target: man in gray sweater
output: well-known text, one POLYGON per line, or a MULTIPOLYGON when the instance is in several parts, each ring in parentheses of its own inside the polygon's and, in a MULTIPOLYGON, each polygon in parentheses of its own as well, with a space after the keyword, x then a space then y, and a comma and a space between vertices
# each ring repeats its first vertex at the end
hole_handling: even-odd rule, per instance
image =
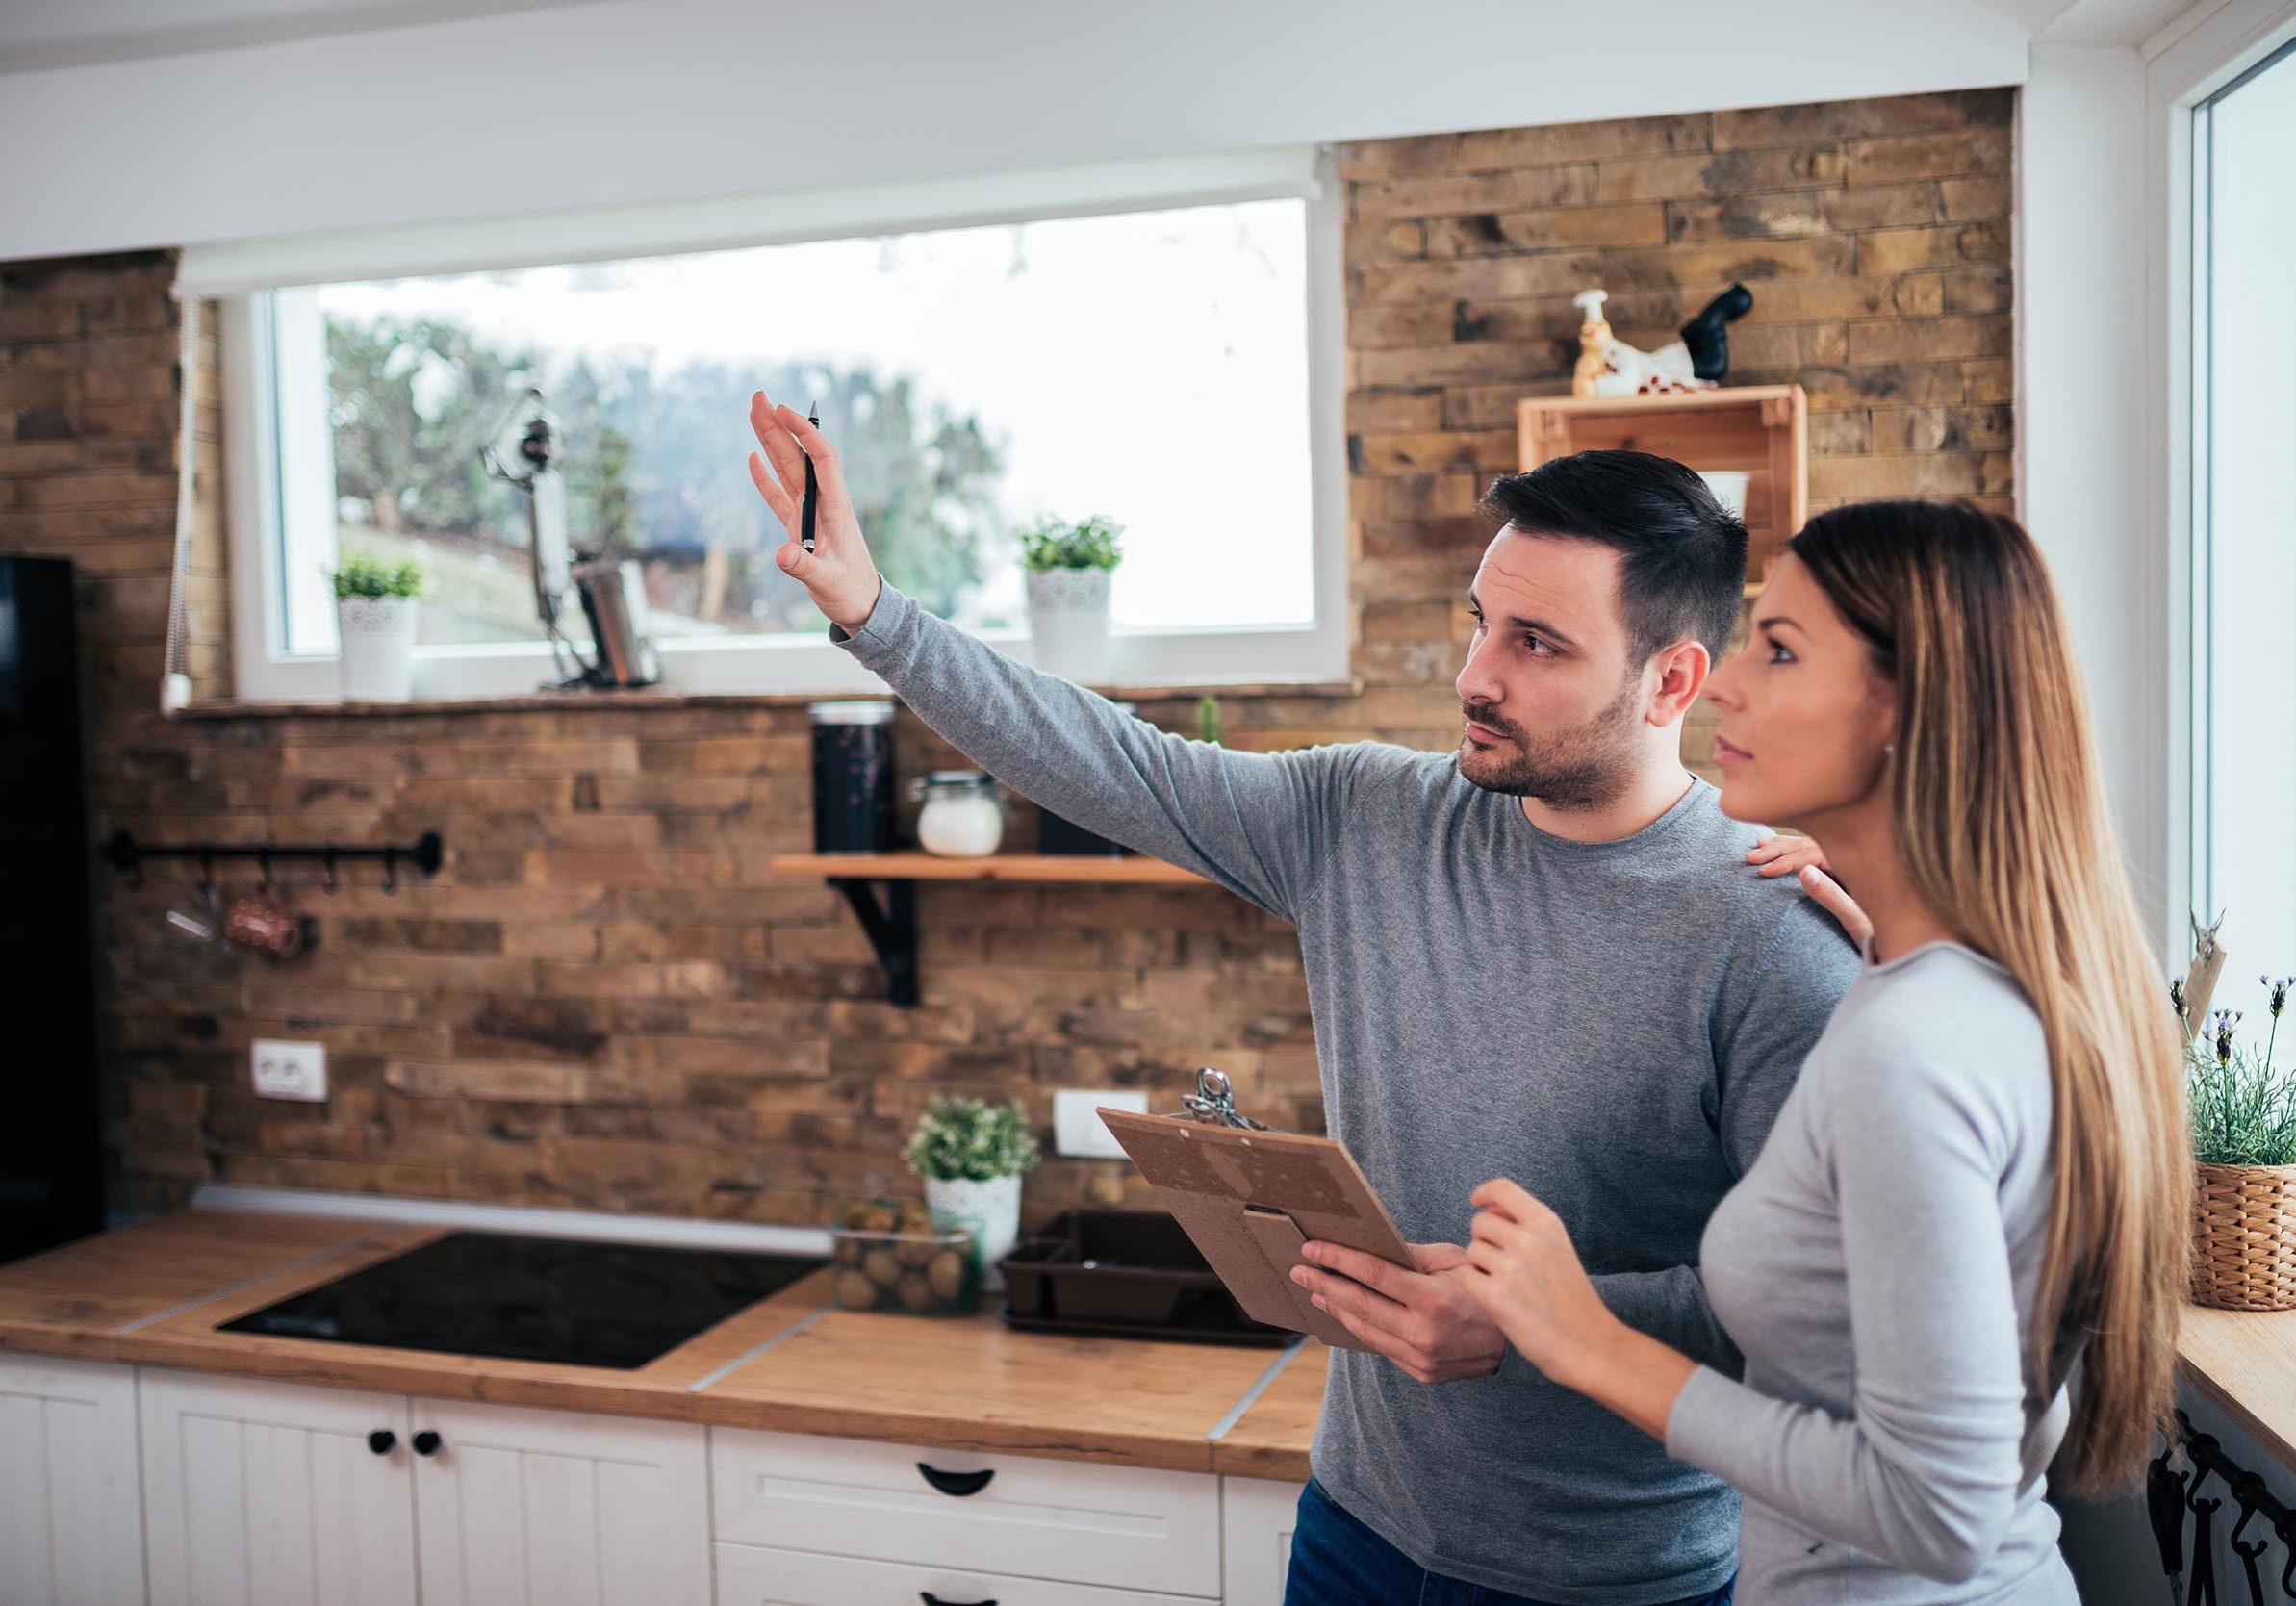
POLYGON ((1477 633, 1457 681, 1465 728, 1456 754, 1365 742, 1267 755, 1166 735, 1067 681, 1028 669, 925 613, 874 570, 833 448, 799 414, 758 395, 752 477, 794 538, 807 456, 819 473, 817 549, 785 543, 776 561, 807 588, 840 641, 946 739, 1007 783, 1076 824, 1202 874, 1295 926, 1303 953, 1330 1134, 1347 1143, 1421 1260, 1416 1275, 1332 1245, 1313 1245, 1303 1284, 1379 1354, 1336 1351, 1295 1537, 1289 1600, 1307 1605, 1428 1600, 1629 1606, 1727 1600, 1735 1565, 1736 1495, 1520 1361, 1459 1281, 1474 1186, 1494 1175, 1519 1179, 1559 1212, 1609 1305, 1630 1323, 1732 1373, 1738 1357, 1710 1313, 1694 1262, 1707 1215, 1756 1156, 1802 1058, 1856 970, 1855 952, 1796 886, 1748 867, 1756 833, 1720 814, 1716 792, 1681 765, 1681 722, 1736 622, 1747 532, 1680 464, 1634 452, 1583 453, 1495 483, 1488 506, 1504 520, 1474 578, 1477 633))

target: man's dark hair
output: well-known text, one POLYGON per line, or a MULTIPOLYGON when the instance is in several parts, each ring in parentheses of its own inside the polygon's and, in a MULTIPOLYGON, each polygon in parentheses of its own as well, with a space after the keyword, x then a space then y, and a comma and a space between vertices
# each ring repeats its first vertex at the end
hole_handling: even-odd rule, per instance
POLYGON ((1735 628, 1744 595, 1748 537, 1745 524, 1722 508, 1699 474, 1672 459, 1634 450, 1604 449, 1579 452, 1494 481, 1479 506, 1484 515, 1502 519, 1523 533, 1597 543, 1620 552, 1620 599, 1637 667, 1669 644, 1687 638, 1699 641, 1718 663, 1735 628))

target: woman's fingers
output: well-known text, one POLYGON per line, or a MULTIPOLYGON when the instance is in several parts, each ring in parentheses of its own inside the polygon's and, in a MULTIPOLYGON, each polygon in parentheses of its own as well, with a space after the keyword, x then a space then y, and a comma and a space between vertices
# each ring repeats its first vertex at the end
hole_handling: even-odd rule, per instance
POLYGON ((1529 1220, 1544 1208, 1527 1191, 1510 1179, 1495 1177, 1477 1186, 1468 1202, 1478 1208, 1517 1221, 1529 1220))
POLYGON ((1826 861, 1821 847, 1812 838, 1791 833, 1775 833, 1762 838, 1745 855, 1746 861, 1758 867, 1763 877, 1774 879, 1799 872, 1805 867, 1826 868, 1826 861))
POLYGON ((1833 917, 1854 943, 1862 947, 1873 935, 1873 924, 1861 907, 1842 885, 1819 868, 1807 867, 1799 873, 1800 883, 1807 895, 1833 917))

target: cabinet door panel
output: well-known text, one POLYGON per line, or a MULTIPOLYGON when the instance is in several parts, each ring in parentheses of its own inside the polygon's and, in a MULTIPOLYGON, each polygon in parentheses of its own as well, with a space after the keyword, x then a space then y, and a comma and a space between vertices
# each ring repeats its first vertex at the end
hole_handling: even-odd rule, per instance
POLYGON ((1291 1542, 1301 1487, 1273 1481, 1231 1476, 1222 1479, 1225 1606, 1282 1606, 1288 1578, 1291 1542))
POLYGON ((424 1606, 494 1606, 499 1602, 534 1602, 538 1606, 650 1606, 660 1601, 708 1600, 710 1565, 704 1430, 695 1425, 600 1415, 420 1399, 413 1402, 415 1429, 439 1432, 443 1442, 433 1456, 420 1460, 416 1476, 424 1606))
POLYGON ((138 1379, 153 1606, 415 1606, 413 1471, 404 1396, 147 1369, 138 1379), (395 1434, 389 1454, 374 1454, 368 1436, 378 1429, 395 1434))
POLYGON ((132 1368, 121 1364, 25 1356, 0 1360, 0 1558, 7 1558, 0 1592, 8 1606, 114 1606, 144 1600, 140 1482, 138 1471, 135 1383, 132 1368))

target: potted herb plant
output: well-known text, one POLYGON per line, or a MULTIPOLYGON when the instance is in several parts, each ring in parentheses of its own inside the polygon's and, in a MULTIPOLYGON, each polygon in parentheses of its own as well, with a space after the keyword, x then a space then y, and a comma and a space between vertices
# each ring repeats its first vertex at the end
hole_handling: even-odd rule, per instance
POLYGON ((2296 978, 2258 978, 2266 989, 2271 1022, 2261 1052, 2237 1041, 2238 1010, 2219 1009, 2187 1047, 2187 1098, 2197 1169, 2191 1290, 2195 1303, 2222 1309, 2281 1310, 2296 1308, 2296 1081, 2283 1076, 2274 1066, 2277 1029, 2296 978))
POLYGON ((971 1236, 982 1287, 993 1289, 1003 1286, 997 1265, 1017 1239, 1022 1179, 1038 1159, 1039 1150, 1019 1102, 996 1106, 974 1098, 937 1097, 911 1130, 903 1158, 924 1182, 927 1203, 936 1230, 967 1232, 971 1236))
POLYGON ((1020 534, 1035 665, 1078 682, 1103 680, 1108 674, 1110 579, 1122 557, 1118 540, 1122 527, 1098 515, 1074 523, 1049 517, 1020 534))
POLYGON ((390 563, 370 552, 352 551, 331 574, 338 608, 342 696, 351 701, 405 701, 412 696, 413 655, 422 577, 420 566, 412 561, 390 563))

